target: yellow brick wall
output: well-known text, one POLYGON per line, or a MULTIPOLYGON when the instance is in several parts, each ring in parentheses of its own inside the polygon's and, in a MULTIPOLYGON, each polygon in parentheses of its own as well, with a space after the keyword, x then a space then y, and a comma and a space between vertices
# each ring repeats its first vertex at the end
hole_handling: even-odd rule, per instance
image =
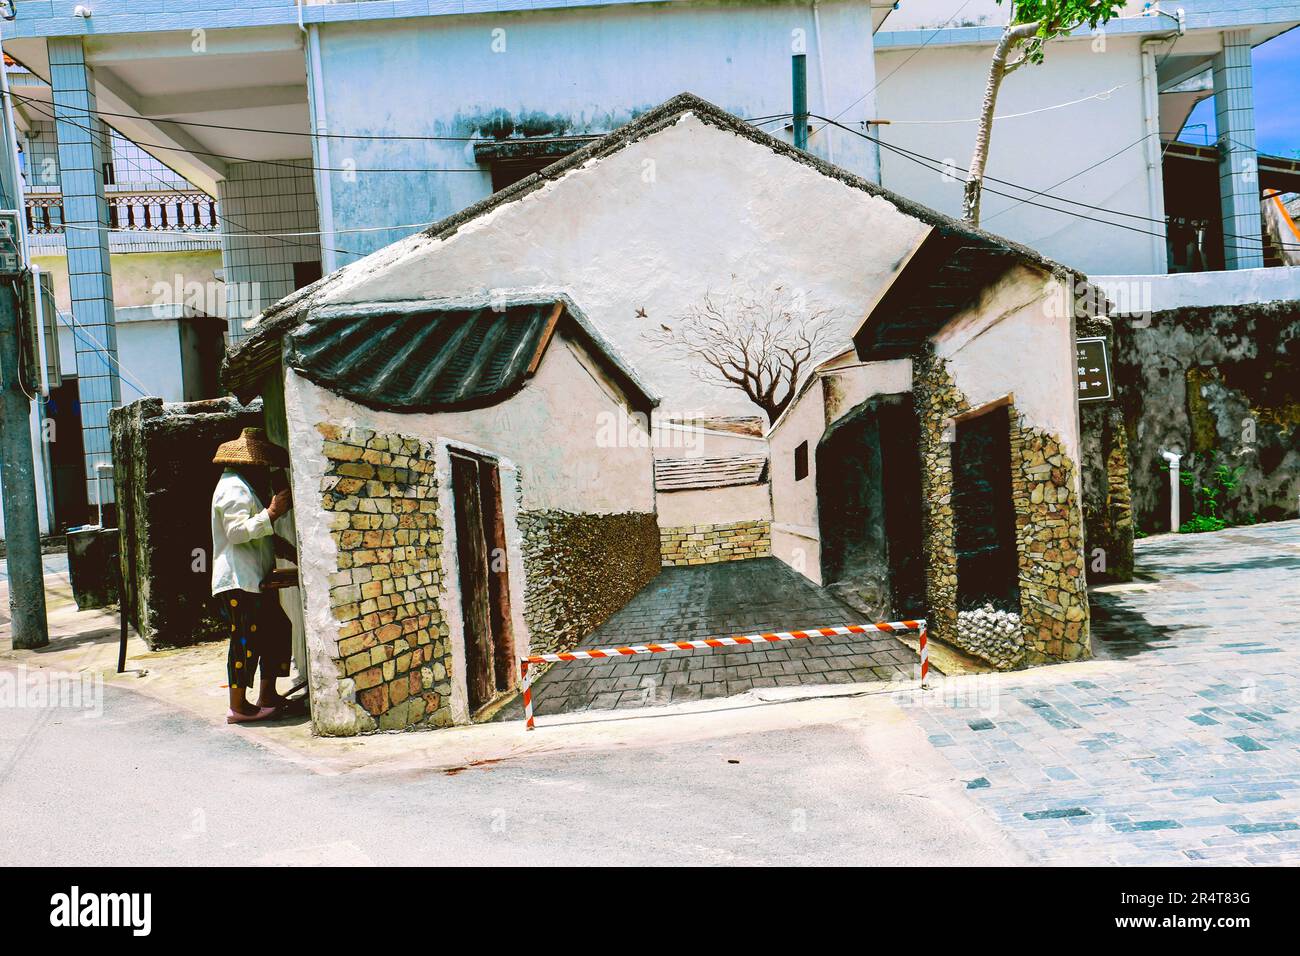
POLYGON ((320 506, 330 514, 331 535, 337 547, 337 572, 331 576, 330 607, 339 626, 336 655, 341 672, 354 683, 356 702, 371 718, 361 730, 393 730, 416 726, 445 726, 452 723, 450 709, 452 661, 447 627, 435 600, 441 577, 439 550, 443 530, 439 527, 433 444, 409 437, 323 423, 318 425, 328 466, 322 479, 320 506))
POLYGON ((665 527, 660 529, 662 562, 664 566, 704 564, 771 556, 771 541, 770 520, 756 520, 723 524, 665 527))

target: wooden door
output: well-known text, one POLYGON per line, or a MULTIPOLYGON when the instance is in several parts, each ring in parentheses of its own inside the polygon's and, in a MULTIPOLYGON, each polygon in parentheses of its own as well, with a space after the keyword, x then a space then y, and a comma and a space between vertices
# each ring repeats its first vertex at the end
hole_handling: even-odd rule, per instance
POLYGON ((510 625, 509 588, 505 557, 505 534, 501 506, 499 473, 495 463, 464 453, 456 452, 451 455, 452 477, 468 700, 471 712, 479 710, 500 691, 508 690, 512 683, 514 670, 512 631, 510 625))

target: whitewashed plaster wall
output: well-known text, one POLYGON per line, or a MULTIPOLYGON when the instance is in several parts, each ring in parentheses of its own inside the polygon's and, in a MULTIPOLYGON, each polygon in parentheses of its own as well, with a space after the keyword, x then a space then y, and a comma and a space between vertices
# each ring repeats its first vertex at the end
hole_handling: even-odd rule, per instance
POLYGON ((1025 423, 1055 435, 1074 464, 1075 500, 1078 496, 1080 449, 1074 321, 1057 283, 1035 268, 1016 267, 998 283, 985 290, 977 302, 954 318, 933 338, 936 356, 946 361, 956 387, 963 392, 972 409, 1013 394, 1015 411, 1024 417, 1025 423))
POLYGON ((769 432, 773 554, 817 584, 821 584, 820 561, 820 531, 817 504, 817 446, 828 426, 854 407, 874 395, 908 392, 911 388, 911 365, 908 359, 827 367, 801 393, 769 432), (827 422, 825 393, 820 378, 833 375, 837 394, 843 398, 838 404, 839 413, 827 422), (795 448, 806 440, 808 444, 808 475, 796 481, 794 475, 795 448))
POLYGON ((659 493, 657 504, 659 524, 662 528, 768 520, 772 516, 768 484, 764 483, 705 489, 694 489, 659 493))
POLYGON ((738 275, 759 289, 780 286, 806 290, 810 301, 834 311, 834 351, 846 348, 866 309, 930 226, 899 211, 892 202, 840 182, 735 133, 708 125, 688 112, 671 125, 472 220, 446 239, 411 236, 344 270, 315 307, 352 303, 566 292, 676 414, 755 414, 756 408, 738 391, 700 382, 696 372, 703 364, 666 353, 647 341, 646 333, 671 324, 708 292, 726 290, 738 275))

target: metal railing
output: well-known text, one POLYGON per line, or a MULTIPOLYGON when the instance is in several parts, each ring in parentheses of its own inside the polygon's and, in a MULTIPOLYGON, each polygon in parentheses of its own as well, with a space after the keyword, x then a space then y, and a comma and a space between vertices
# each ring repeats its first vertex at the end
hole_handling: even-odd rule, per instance
MULTIPOLYGON (((155 231, 210 232, 219 230, 216 201, 202 191, 163 191, 111 193, 107 195, 110 228, 115 230, 149 232, 155 231)), ((28 231, 34 235, 63 233, 64 229, 63 197, 59 194, 29 194, 26 198, 26 215, 28 231)))

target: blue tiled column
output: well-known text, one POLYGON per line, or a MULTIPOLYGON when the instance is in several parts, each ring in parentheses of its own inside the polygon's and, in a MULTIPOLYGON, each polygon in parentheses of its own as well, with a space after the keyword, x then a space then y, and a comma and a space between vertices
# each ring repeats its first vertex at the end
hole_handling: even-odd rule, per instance
POLYGON ((1215 111, 1218 140, 1221 214, 1224 236, 1225 265, 1228 270, 1263 267, 1261 202, 1258 178, 1250 33, 1247 29, 1222 32, 1223 48, 1213 61, 1215 111))
MULTIPOLYGON (((58 146, 58 154, 73 318, 76 325, 76 359, 89 502, 99 500, 95 464, 112 461, 108 425, 108 410, 121 404, 108 228, 109 218, 103 179, 107 133, 97 116, 93 77, 86 63, 81 38, 63 37, 47 39, 58 146)), ((112 481, 104 481, 104 501, 112 501, 112 481)))

